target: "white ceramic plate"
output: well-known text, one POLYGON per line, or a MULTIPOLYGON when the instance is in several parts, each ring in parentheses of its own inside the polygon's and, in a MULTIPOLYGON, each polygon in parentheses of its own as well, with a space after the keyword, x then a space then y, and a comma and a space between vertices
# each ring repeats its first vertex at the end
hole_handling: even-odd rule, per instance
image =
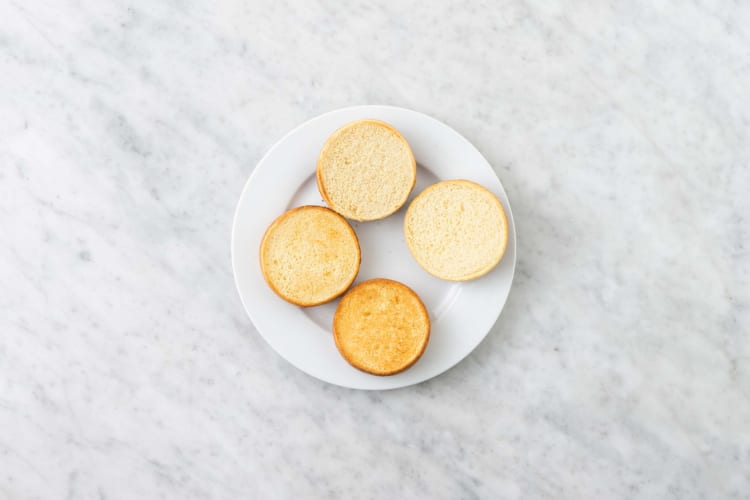
POLYGON ((245 186, 237 207, 232 232, 232 260, 235 279, 242 302, 255 327, 276 352, 299 369, 323 381, 351 388, 375 390, 397 388, 419 383, 443 373, 467 356, 487 334, 499 316, 510 290, 516 262, 516 241, 514 221, 506 194, 498 178, 484 157, 464 138, 442 122, 418 112, 390 106, 358 106, 333 111, 310 120, 290 132, 271 148, 258 164, 245 186), (361 268, 355 283, 377 277, 385 277, 403 282, 419 294, 430 313, 431 335, 427 348, 419 361, 407 371, 392 376, 380 377, 361 372, 350 366, 338 353, 331 332, 333 314, 339 301, 311 308, 301 308, 285 302, 274 294, 264 281, 259 264, 259 246, 265 230, 274 219, 290 208, 305 204, 325 205, 317 189, 315 171, 318 154, 328 136, 344 124, 362 118, 380 119, 395 126, 410 144, 418 165, 416 186, 409 201, 399 212, 383 220, 352 224, 359 238, 362 254, 361 268), (499 265, 484 277, 465 283, 452 283, 435 278, 419 267, 408 251, 403 234, 404 212, 411 200, 426 187, 438 181, 448 179, 468 179, 483 185, 495 194, 503 204, 509 224, 509 240, 506 252, 499 265))

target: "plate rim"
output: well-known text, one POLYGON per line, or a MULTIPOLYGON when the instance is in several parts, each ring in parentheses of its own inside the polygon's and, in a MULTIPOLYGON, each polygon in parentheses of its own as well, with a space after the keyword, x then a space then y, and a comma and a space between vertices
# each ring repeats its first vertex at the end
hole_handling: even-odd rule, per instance
POLYGON ((312 378, 328 384, 356 390, 379 391, 401 389, 417 385, 442 375, 451 370, 477 349, 497 323, 504 310, 513 287, 517 264, 517 232, 509 196, 495 169, 477 147, 459 132, 445 122, 425 113, 407 108, 385 104, 364 104, 341 107, 314 116, 300 123, 289 130, 272 144, 256 162, 241 191, 233 214, 230 242, 230 258, 234 283, 245 313, 258 333, 275 354, 288 363, 312 378), (484 165, 498 181, 499 186, 507 201, 507 206, 504 206, 507 218, 510 222, 509 230, 512 236, 512 259, 507 293, 495 318, 476 343, 462 356, 436 373, 423 379, 389 387, 368 387, 345 384, 322 378, 295 364, 275 348, 258 326, 246 302, 240 287, 236 262, 237 257, 235 250, 240 209, 246 194, 258 172, 258 167, 297 131, 315 121, 321 120, 330 115, 339 113, 372 110, 381 110, 385 109, 417 115, 421 118, 436 122, 445 127, 460 138, 484 160, 484 165))

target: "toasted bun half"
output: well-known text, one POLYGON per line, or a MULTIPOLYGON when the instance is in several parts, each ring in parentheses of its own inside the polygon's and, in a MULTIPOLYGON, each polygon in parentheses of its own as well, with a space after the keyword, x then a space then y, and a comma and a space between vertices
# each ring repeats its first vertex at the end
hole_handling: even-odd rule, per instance
POLYGON ((406 285, 392 280, 379 278, 363 282, 354 287, 342 298, 334 315, 333 330, 336 345, 341 354, 352 366, 366 372, 377 375, 390 375, 401 372, 414 364, 423 353, 429 339, 430 329, 430 320, 424 305, 418 295, 406 285))
POLYGON ((361 255, 357 235, 345 219, 328 208, 317 206, 303 206, 288 211, 275 220, 266 231, 260 246, 260 266, 265 279, 274 292, 288 302, 301 306, 311 306, 328 302, 346 291, 353 282, 359 270, 361 255))

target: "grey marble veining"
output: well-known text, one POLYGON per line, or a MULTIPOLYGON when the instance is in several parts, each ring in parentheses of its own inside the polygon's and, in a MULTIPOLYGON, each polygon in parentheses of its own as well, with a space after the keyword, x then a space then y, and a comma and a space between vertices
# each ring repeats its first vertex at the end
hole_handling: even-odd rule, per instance
POLYGON ((563 2, 549 1, 457 2, 185 2, 7 1, 0 7, 0 498, 128 499, 133 498, 597 498, 742 499, 750 497, 750 21, 748 2, 563 2), (328 386, 290 367, 263 342, 242 310, 230 275, 229 230, 239 191, 262 153, 289 129, 322 112, 350 104, 394 104, 426 112, 456 128, 477 146, 496 169, 510 197, 518 229, 518 267, 512 294, 496 327, 474 353, 450 372, 416 387, 376 394, 328 386))

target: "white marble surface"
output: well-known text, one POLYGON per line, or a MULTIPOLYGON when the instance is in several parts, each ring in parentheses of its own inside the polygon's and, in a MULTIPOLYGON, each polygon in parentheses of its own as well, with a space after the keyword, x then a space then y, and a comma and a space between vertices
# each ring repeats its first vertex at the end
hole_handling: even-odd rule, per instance
POLYGON ((374 2, 149 2, 0 0, 0 499, 242 498, 749 498, 750 481, 750 3, 722 1, 511 1, 483 3, 374 2), (506 309, 490 335, 468 359, 438 379, 404 390, 370 394, 326 385, 289 366, 264 343, 242 311, 230 273, 229 228, 241 187, 265 149, 292 127, 322 112, 361 103, 387 103, 423 111, 445 121, 474 142, 496 169, 512 200, 518 231, 518 273, 506 309))

